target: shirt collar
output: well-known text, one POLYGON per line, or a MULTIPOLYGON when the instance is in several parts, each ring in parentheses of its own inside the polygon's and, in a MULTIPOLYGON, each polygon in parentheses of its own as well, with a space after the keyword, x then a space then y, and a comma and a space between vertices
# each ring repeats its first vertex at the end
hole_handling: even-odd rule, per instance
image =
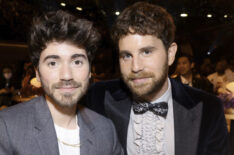
POLYGON ((167 81, 168 79, 168 87, 166 91, 162 96, 155 100, 151 102, 153 104, 159 102, 168 102, 171 96, 172 96, 171 83, 168 77, 167 81))

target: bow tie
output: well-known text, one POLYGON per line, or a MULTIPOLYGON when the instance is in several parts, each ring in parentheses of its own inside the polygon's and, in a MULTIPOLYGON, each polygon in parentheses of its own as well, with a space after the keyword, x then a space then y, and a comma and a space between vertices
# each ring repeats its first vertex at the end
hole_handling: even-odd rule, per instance
POLYGON ((165 118, 166 118, 166 117, 168 110, 168 104, 165 102, 159 102, 154 104, 148 103, 135 103, 134 101, 133 106, 133 110, 135 114, 142 114, 146 112, 146 111, 150 111, 157 115, 161 116, 165 118))

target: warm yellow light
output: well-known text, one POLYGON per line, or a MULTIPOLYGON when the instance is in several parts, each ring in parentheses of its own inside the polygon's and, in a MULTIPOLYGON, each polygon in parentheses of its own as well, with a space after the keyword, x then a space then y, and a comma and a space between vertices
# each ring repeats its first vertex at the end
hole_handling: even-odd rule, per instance
POLYGON ((212 14, 207 14, 207 18, 212 18, 212 14))
POLYGON ((80 7, 76 7, 76 10, 80 11, 84 10, 80 7))
POLYGON ((226 14, 225 13, 224 18, 227 18, 229 16, 226 14))
POLYGON ((114 13, 118 16, 120 13, 121 12, 117 11, 114 13))
POLYGON ((188 17, 188 14, 186 13, 182 13, 181 12, 180 17, 188 17))
POLYGON ((64 7, 66 6, 66 4, 62 2, 59 4, 64 7))

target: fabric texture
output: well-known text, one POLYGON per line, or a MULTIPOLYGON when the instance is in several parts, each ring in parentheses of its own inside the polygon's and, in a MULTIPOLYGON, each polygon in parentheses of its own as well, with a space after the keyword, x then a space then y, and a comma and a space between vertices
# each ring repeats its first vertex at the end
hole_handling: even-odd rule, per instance
MULTIPOLYGON (((224 114, 222 105, 220 100, 215 96, 197 89, 184 85, 170 78, 172 88, 173 108, 174 117, 175 149, 175 155, 228 155, 228 134, 224 114)), ((126 148, 127 142, 127 134, 130 115, 133 100, 130 93, 121 79, 117 79, 115 80, 107 81, 95 83, 90 89, 87 98, 87 106, 101 114, 105 115, 112 120, 117 131, 120 142, 124 148, 125 154, 127 154, 126 148)))
MULTIPOLYGON (((29 102, 21 103, 15 106, 5 109, 0 112, 0 154, 3 155, 59 155, 58 144, 53 120, 46 102, 44 97, 39 97, 31 100, 29 102)), ((81 155, 119 155, 123 154, 122 150, 117 137, 114 126, 110 120, 88 109, 83 106, 79 105, 78 112, 78 124, 80 128, 80 141, 81 145, 80 152, 81 155)))
POLYGON ((148 103, 135 103, 134 101, 133 106, 133 110, 135 114, 142 114, 148 111, 150 111, 154 113, 156 115, 157 115, 161 116, 165 118, 167 116, 168 108, 168 104, 165 102, 159 102, 154 104, 148 103))

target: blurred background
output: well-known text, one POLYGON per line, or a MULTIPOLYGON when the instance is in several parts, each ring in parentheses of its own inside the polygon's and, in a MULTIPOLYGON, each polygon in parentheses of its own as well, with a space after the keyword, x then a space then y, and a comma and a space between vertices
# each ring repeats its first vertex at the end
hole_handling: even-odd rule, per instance
MULTIPOLYGON (((33 16, 42 14, 44 12, 51 11, 59 9, 66 10, 77 16, 86 18, 93 21, 102 34, 103 38, 101 46, 92 66, 92 82, 115 78, 120 76, 118 66, 118 57, 116 48, 110 38, 110 30, 113 23, 120 13, 128 6, 138 1, 136 0, 0 0, 0 110, 2 109, 30 99, 43 93, 40 85, 35 78, 35 72, 28 55, 27 37, 32 18, 33 16)), ((229 132, 230 130, 230 143, 232 150, 232 154, 234 154, 234 47, 234 0, 147 0, 147 2, 160 5, 172 14, 176 27, 176 36, 175 40, 179 47, 175 63, 170 68, 169 73, 171 77, 176 79, 187 85, 207 91, 216 95, 222 100, 224 106, 229 132)))
MULTIPOLYGON (((28 56, 27 35, 31 22, 33 16, 42 14, 44 12, 60 9, 69 11, 77 16, 83 17, 92 20, 102 33, 103 39, 99 52, 96 57, 92 68, 93 82, 115 78, 119 76, 118 63, 118 57, 116 53, 116 49, 113 44, 110 38, 110 30, 113 23, 122 10, 138 0, 0 0, 0 72, 1 74, 0 79, 1 87, 5 87, 7 81, 3 73, 11 73, 10 78, 15 89, 14 93, 25 96, 32 96, 41 91, 36 88, 41 86, 32 81, 35 76, 34 71, 28 56), (29 91, 28 87, 32 87, 33 82, 34 86, 29 91)), ((192 72, 198 77, 206 77, 211 74, 217 72, 216 66, 219 61, 223 61, 223 66, 221 70, 229 69, 233 73, 234 71, 234 48, 231 46, 234 45, 234 0, 147 0, 147 2, 163 6, 173 16, 176 26, 176 41, 179 47, 177 55, 186 54, 193 57, 193 64, 191 68, 192 72)), ((169 74, 173 77, 180 75, 177 69, 178 64, 177 60, 170 68, 169 74)), ((182 65, 179 70, 185 69, 182 65)), ((217 89, 213 92, 217 95, 217 89)), ((212 83, 212 79, 209 81, 212 83)))

